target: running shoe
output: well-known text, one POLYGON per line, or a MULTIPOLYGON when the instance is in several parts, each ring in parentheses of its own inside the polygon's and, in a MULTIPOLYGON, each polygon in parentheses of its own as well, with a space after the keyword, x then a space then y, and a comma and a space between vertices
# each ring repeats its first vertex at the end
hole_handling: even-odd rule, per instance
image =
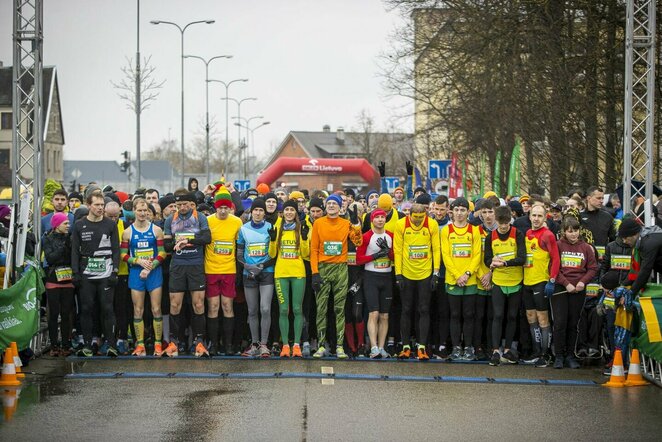
POLYGON ((356 354, 358 358, 365 358, 368 353, 369 353, 368 348, 364 343, 363 345, 359 346, 357 351, 356 354))
POLYGON ((381 354, 378 347, 374 346, 375 347, 372 347, 369 355, 370 359, 381 359, 381 354))
POLYGON ((280 352, 280 357, 283 358, 288 358, 291 356, 290 351, 290 347, 288 344, 284 344, 280 352))
POLYGON ((482 360, 487 360, 488 358, 487 354, 485 353, 483 349, 479 347, 476 351, 475 354, 475 360, 484 361, 482 360))
POLYGON ((570 368, 573 369, 577 369, 581 367, 581 365, 577 359, 572 356, 566 356, 565 360, 565 364, 570 368))
POLYGON ((119 356, 119 352, 118 351, 113 345, 109 345, 106 352, 106 356, 112 357, 116 357, 119 356))
POLYGON ((118 340, 117 343, 117 348, 118 352, 122 355, 128 355, 129 351, 129 349, 125 340, 118 340))
POLYGON ((269 349, 266 344, 261 344, 259 347, 259 356, 262 358, 267 358, 271 357, 271 353, 269 349))
POLYGON ((348 355, 345 352, 343 347, 341 346, 337 346, 336 349, 336 357, 339 359, 348 359, 348 355))
POLYGON ((325 349, 324 345, 320 345, 316 352, 313 354, 313 358, 319 359, 320 358, 328 356, 327 350, 325 349))
POLYGON ((598 356, 600 355, 600 351, 597 349, 593 348, 589 348, 587 354, 587 355, 589 358, 593 358, 598 356))
POLYGON ((138 344, 135 348, 132 354, 134 356, 140 357, 144 357, 147 355, 146 350, 144 345, 140 344, 138 344))
POLYGON ((311 356, 311 350, 310 343, 308 342, 304 342, 303 345, 302 350, 301 354, 302 353, 301 357, 307 358, 311 356))
POLYGON ((182 341, 177 344, 178 349, 178 353, 180 353, 183 355, 187 353, 186 347, 186 343, 184 341, 182 341))
POLYGON ((302 352, 301 348, 299 344, 294 344, 292 348, 292 352, 291 357, 296 358, 302 358, 302 352))
POLYGON ((211 343, 209 343, 208 347, 207 345, 207 350, 209 354, 210 358, 219 354, 218 350, 215 344, 211 343))
POLYGON ((172 341, 170 341, 164 352, 165 356, 170 357, 176 357, 179 355, 178 346, 172 341))
POLYGON ((533 365, 538 368, 543 368, 548 367, 549 363, 546 357, 544 356, 540 356, 534 361, 533 365))
POLYGON ((527 357, 522 359, 522 362, 526 364, 535 364, 539 359, 543 358, 543 354, 542 356, 541 353, 536 352, 527 357))
MULTIPOLYGON (((106 355, 110 347, 110 346, 108 342, 104 342, 101 346, 102 347, 98 348, 97 353, 99 355, 106 355)), ((94 343, 93 345, 93 351, 94 349, 94 343)))
MULTIPOLYGON (((577 352, 577 356, 581 358, 582 357, 587 357, 588 355, 588 353, 586 349, 584 348, 580 348, 577 352)), ((556 366, 556 363, 555 364, 556 366)))
POLYGON ((164 352, 162 347, 162 343, 160 342, 156 342, 154 345, 154 351, 153 355, 157 357, 161 357, 162 356, 164 352))
POLYGON ((518 363, 518 359, 514 352, 507 348, 501 357, 501 362, 512 364, 516 364, 518 363))
POLYGON ((279 343, 278 342, 274 342, 272 345, 271 352, 273 355, 279 355, 281 352, 281 347, 279 343))
POLYGON ((389 355, 393 356, 397 354, 396 349, 395 343, 393 342, 389 342, 386 347, 385 350, 389 355))
POLYGON ((99 350, 99 345, 97 341, 94 341, 92 344, 91 349, 92 351, 95 355, 100 354, 101 354, 99 350))
POLYGON ((409 345, 405 345, 402 350, 398 355, 398 359, 409 359, 411 356, 411 349, 409 345))
POLYGON ((77 356, 80 357, 93 357, 94 355, 94 353, 91 348, 87 346, 84 346, 77 351, 77 356))
POLYGON ((498 350, 495 350, 492 354, 489 363, 490 366, 499 366, 501 361, 501 356, 498 350))
POLYGON ((195 346, 194 352, 194 356, 197 358, 204 357, 209 358, 210 356, 209 352, 205 346, 202 342, 198 342, 195 346))
POLYGON ((257 343, 252 343, 242 352, 241 356, 246 357, 255 357, 259 355, 259 347, 257 343))
POLYGON ((553 366, 554 369, 562 369, 564 365, 564 359, 562 355, 556 355, 555 360, 553 366))
POLYGON ((382 348, 380 348, 379 351, 382 359, 387 359, 391 358, 391 356, 387 351, 382 348))
POLYGON ((608 376, 610 376, 613 363, 613 361, 609 361, 605 366, 603 371, 603 375, 608 376))
POLYGON ((435 359, 446 360, 449 358, 449 354, 448 349, 444 346, 440 346, 433 351, 433 355, 435 359))
POLYGON ((449 357, 451 360, 456 361, 461 360, 463 355, 462 347, 458 346, 453 347, 453 351, 449 357))
POLYGON ((475 352, 474 347, 470 346, 466 347, 465 347, 462 359, 469 361, 473 361, 476 360, 476 356, 475 352))
POLYGON ((56 357, 60 356, 60 350, 59 346, 55 345, 51 345, 50 351, 49 352, 49 356, 52 357, 56 357))
POLYGON ((427 361, 429 360, 429 356, 427 354, 426 347, 423 345, 419 345, 417 351, 417 357, 419 361, 427 361))

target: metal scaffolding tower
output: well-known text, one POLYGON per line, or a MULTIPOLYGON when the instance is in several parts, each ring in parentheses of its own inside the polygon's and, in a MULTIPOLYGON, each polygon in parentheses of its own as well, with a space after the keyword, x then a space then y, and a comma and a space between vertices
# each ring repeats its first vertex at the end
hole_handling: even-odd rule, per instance
MULTIPOLYGON (((653 186, 653 162, 655 79, 656 0, 628 0, 626 6, 625 78, 624 129, 624 158, 623 197, 622 206, 625 214, 631 211, 631 201, 634 196, 642 195, 647 201, 651 201, 653 186), (645 187, 632 186, 632 180, 644 182, 645 187)), ((646 216, 648 223, 651 217, 646 216)))
POLYGON ((23 264, 25 241, 28 231, 32 232, 37 240, 35 256, 39 257, 39 245, 42 195, 43 191, 43 175, 42 152, 44 140, 42 90, 43 54, 43 29, 42 25, 43 13, 42 0, 14 0, 13 13, 13 74, 12 117, 13 121, 12 152, 12 168, 14 176, 12 187, 13 219, 8 256, 7 269, 14 269, 23 264))

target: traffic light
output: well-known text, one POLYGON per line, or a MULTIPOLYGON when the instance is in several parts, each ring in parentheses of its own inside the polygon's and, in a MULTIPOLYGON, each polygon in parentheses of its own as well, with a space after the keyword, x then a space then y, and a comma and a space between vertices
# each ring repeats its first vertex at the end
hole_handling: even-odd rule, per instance
POLYGON ((126 172, 129 170, 130 162, 130 154, 128 150, 122 153, 124 160, 120 165, 121 169, 122 172, 126 172))

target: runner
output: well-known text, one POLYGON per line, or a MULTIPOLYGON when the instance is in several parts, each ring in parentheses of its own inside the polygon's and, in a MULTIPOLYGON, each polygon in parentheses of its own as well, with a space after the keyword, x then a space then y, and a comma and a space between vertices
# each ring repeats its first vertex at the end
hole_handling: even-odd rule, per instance
POLYGON ((252 219, 241 227, 237 241, 237 259, 243 266, 243 282, 245 295, 248 308, 248 319, 252 342, 241 356, 251 357, 255 356, 270 357, 271 353, 267 345, 271 322, 271 306, 274 288, 274 260, 269 255, 269 242, 276 239, 277 229, 265 220, 266 208, 265 200, 257 197, 252 203, 250 213, 252 219))
POLYGON ((233 303, 236 296, 236 251, 235 247, 242 224, 242 220, 233 214, 234 205, 230 193, 225 186, 221 186, 217 191, 214 198, 215 214, 209 215, 207 219, 211 234, 211 241, 206 247, 205 260, 206 294, 208 304, 207 319, 207 327, 209 346, 208 350, 212 356, 218 353, 219 325, 219 304, 223 312, 223 342, 226 355, 233 355, 232 341, 234 329, 234 314, 233 303))
POLYGON ((549 364, 548 356, 551 334, 551 328, 549 320, 549 302, 547 298, 551 297, 554 292, 556 279, 558 275, 560 263, 556 238, 552 232, 546 227, 545 222, 547 213, 542 203, 536 202, 530 210, 531 229, 528 230, 525 237, 527 254, 526 262, 524 266, 524 278, 523 299, 534 348, 534 352, 530 360, 538 367, 545 367, 549 364))
MULTIPOLYGON (((316 339, 317 335, 316 324, 316 313, 317 309, 316 305, 315 294, 312 288, 312 272, 310 262, 310 256, 304 258, 304 264, 306 271, 306 288, 304 296, 303 305, 304 324, 302 334, 303 345, 302 346, 302 356, 305 358, 311 356, 311 341, 316 339)), ((308 209, 308 214, 305 218, 305 223, 309 230, 309 238, 315 221, 324 215, 324 201, 318 198, 311 198, 308 209)), ((317 349, 317 344, 313 348, 317 349)))
POLYGON ((391 357, 384 349, 388 330, 389 314, 392 298, 392 279, 391 272, 393 256, 393 233, 386 231, 384 227, 386 223, 386 212, 378 208, 370 214, 372 229, 364 234, 361 246, 357 248, 357 263, 365 267, 363 279, 363 291, 369 314, 368 319, 368 332, 371 347, 370 358, 376 359, 391 357))
POLYGON ((270 244, 270 255, 277 257, 274 274, 276 290, 279 306, 279 326, 283 344, 279 357, 303 357, 300 344, 303 325, 303 301, 305 290, 306 276, 303 258, 310 256, 309 239, 310 230, 307 224, 301 224, 297 210, 298 204, 296 200, 288 200, 283 205, 283 212, 277 236, 270 244), (293 345, 290 350, 290 324, 289 317, 290 311, 294 314, 294 328, 293 345))
POLYGON ((411 355, 410 337, 412 328, 411 324, 412 314, 414 310, 415 296, 418 295, 417 306, 417 311, 419 315, 419 325, 417 333, 417 356, 419 360, 428 360, 426 346, 430 323, 430 315, 429 311, 431 292, 435 292, 439 280, 440 254, 439 229, 437 222, 426 214, 426 206, 417 203, 413 205, 409 216, 398 221, 394 234, 394 255, 396 283, 400 292, 402 307, 400 323, 400 328, 403 347, 398 357, 402 359, 408 359, 411 355))
POLYGON ((613 216, 603 209, 604 191, 598 187, 592 187, 587 190, 586 205, 586 209, 580 213, 582 225, 587 229, 592 232, 592 243, 598 253, 599 261, 603 259, 605 252, 605 248, 608 243, 616 238, 616 231, 613 216))
POLYGON ((211 242, 211 236, 207 220, 204 216, 200 216, 196 210, 196 200, 193 193, 182 188, 177 190, 174 194, 178 211, 167 218, 164 227, 164 241, 166 250, 172 253, 170 269, 170 296, 171 340, 165 351, 168 356, 175 356, 186 350, 186 344, 183 340, 184 324, 184 319, 181 312, 185 292, 190 291, 193 307, 193 315, 191 323, 194 348, 191 352, 195 357, 210 356, 203 342, 205 327, 204 305, 206 283, 203 264, 205 246, 211 242))
POLYGON ((485 246, 486 238, 493 231, 497 229, 497 224, 495 218, 494 204, 490 198, 481 201, 476 210, 480 213, 480 218, 481 222, 478 226, 481 238, 481 259, 478 271, 477 285, 478 295, 476 298, 476 307, 474 321, 474 332, 473 343, 476 348, 476 358, 481 361, 487 357, 485 351, 487 342, 483 340, 484 321, 486 327, 488 339, 491 334, 491 319, 488 313, 492 308, 491 304, 492 274, 491 269, 484 262, 483 258, 485 251, 485 246))
POLYGON ((161 266, 166 256, 163 244, 163 230, 149 221, 149 212, 147 200, 139 197, 133 201, 133 210, 136 216, 136 221, 123 232, 120 255, 121 259, 129 265, 129 279, 128 283, 133 304, 133 321, 135 332, 136 345, 132 355, 140 357, 146 356, 146 350, 144 340, 144 322, 143 318, 145 298, 145 292, 149 293, 152 315, 154 338, 154 357, 163 355, 162 340, 162 326, 163 320, 161 310, 162 285, 163 279, 161 266))
MULTIPOLYGON (((447 294, 445 288, 445 267, 442 259, 440 266, 439 276, 440 280, 437 289, 432 298, 432 311, 435 312, 435 321, 433 325, 433 341, 435 345, 433 353, 436 358, 446 360, 449 356, 449 352, 446 345, 450 337, 450 308, 447 294)), ((440 195, 435 198, 433 209, 434 217, 439 226, 439 233, 450 222, 448 197, 444 195, 440 195)))
POLYGON ((109 344, 106 354, 114 357, 119 354, 115 346, 115 317, 113 308, 114 288, 117 282, 117 276, 119 261, 119 241, 117 227, 113 221, 103 216, 104 210, 104 197, 100 191, 94 191, 89 194, 86 200, 89 211, 88 215, 75 223, 71 234, 72 256, 71 264, 74 284, 80 285, 80 294, 81 304, 80 319, 84 340, 84 346, 79 352, 78 356, 92 357, 91 343, 93 331, 94 306, 101 306, 101 318, 105 337, 109 344))
POLYGON ((350 220, 348 221, 339 217, 342 200, 338 195, 330 195, 326 201, 326 209, 327 215, 320 218, 313 224, 311 240, 311 254, 312 286, 316 294, 317 310, 317 328, 319 340, 319 346, 313 357, 319 358, 328 354, 325 345, 328 302, 329 294, 333 295, 336 323, 337 343, 336 354, 338 358, 344 359, 348 357, 342 345, 344 338, 345 314, 345 303, 348 286, 347 252, 348 248, 348 237, 357 247, 362 244, 361 228, 357 211, 353 209, 349 211, 350 220))

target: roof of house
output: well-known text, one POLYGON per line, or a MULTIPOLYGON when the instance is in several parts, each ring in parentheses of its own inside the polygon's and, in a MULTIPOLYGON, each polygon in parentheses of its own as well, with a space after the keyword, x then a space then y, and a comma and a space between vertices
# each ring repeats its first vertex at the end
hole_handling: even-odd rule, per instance
MULTIPOLYGON (((172 166, 170 162, 166 160, 141 160, 141 175, 144 180, 170 180, 174 174, 172 166)), ((137 161, 132 161, 131 163, 134 170, 135 170, 137 161)))
MULTIPOLYGON (((57 75, 55 66, 44 66, 42 76, 42 100, 44 112, 42 112, 44 138, 48 132, 47 124, 49 120, 51 106, 54 92, 57 87, 57 75)), ((13 66, 0 67, 0 107, 12 107, 13 81, 13 66)), ((22 86, 26 90, 29 86, 29 76, 23 77, 22 86)), ((59 99, 55 104, 58 106, 61 114, 61 109, 59 99)), ((64 139, 63 128, 60 127, 63 139, 64 139)))
POLYGON ((64 160, 64 170, 63 174, 65 183, 73 180, 72 172, 76 169, 80 170, 81 176, 76 180, 80 183, 88 183, 94 181, 99 183, 118 182, 123 182, 127 181, 127 177, 126 173, 122 171, 119 164, 114 161, 102 161, 64 160))

